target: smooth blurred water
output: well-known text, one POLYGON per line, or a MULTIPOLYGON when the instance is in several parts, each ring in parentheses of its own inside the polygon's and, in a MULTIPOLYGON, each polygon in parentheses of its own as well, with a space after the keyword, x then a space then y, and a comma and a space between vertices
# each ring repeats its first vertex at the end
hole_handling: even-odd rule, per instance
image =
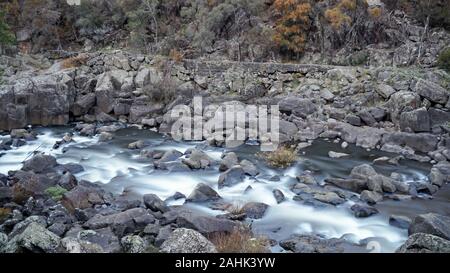
MULTIPOLYGON (((39 135, 37 140, 29 142, 24 146, 6 152, 0 159, 0 173, 6 173, 10 170, 20 169, 23 161, 34 151, 38 150, 57 157, 58 163, 78 163, 84 167, 85 171, 77 175, 78 179, 102 183, 110 191, 119 194, 125 190, 140 194, 154 193, 164 200, 177 192, 189 195, 198 183, 206 183, 215 189, 228 202, 242 204, 252 201, 265 203, 271 205, 264 218, 253 221, 252 226, 254 232, 278 240, 286 239, 292 234, 319 234, 329 238, 339 238, 343 236, 354 242, 369 238, 379 243, 383 252, 392 252, 407 239, 407 231, 389 226, 388 219, 391 212, 403 215, 415 215, 416 206, 423 206, 420 202, 426 204, 427 210, 449 210, 448 196, 436 203, 431 200, 410 201, 410 206, 404 206, 399 209, 392 209, 403 202, 387 202, 377 206, 381 213, 366 219, 357 219, 351 213, 349 208, 353 202, 348 202, 336 208, 316 208, 302 205, 292 200, 294 193, 290 191, 290 186, 296 181, 296 176, 307 170, 311 171, 320 182, 327 177, 347 177, 352 168, 363 163, 371 163, 375 158, 389 154, 375 151, 371 152, 352 146, 344 150, 337 144, 324 141, 317 141, 310 147, 304 150, 305 154, 300 156, 298 162, 293 166, 285 170, 269 169, 262 160, 255 155, 259 152, 257 145, 247 145, 229 150, 236 152, 241 159, 247 159, 256 164, 262 173, 255 178, 249 178, 236 186, 219 189, 217 183, 219 175, 218 166, 207 170, 170 173, 166 171, 153 169, 151 160, 140 156, 140 151, 126 149, 129 143, 139 140, 144 140, 150 145, 146 149, 161 151, 175 149, 184 153, 188 148, 200 147, 212 158, 218 161, 226 149, 210 147, 198 142, 175 142, 153 131, 130 128, 116 132, 112 141, 105 143, 98 143, 98 137, 84 137, 75 135, 74 142, 57 149, 52 149, 55 142, 72 129, 66 127, 57 128, 38 128, 39 135), (279 189, 284 193, 288 201, 278 204, 272 194, 273 189, 279 189), (329 150, 352 154, 348 157, 339 159, 328 158, 329 150), (281 180, 274 182, 269 180, 273 175, 278 175, 281 180), (246 192, 248 186, 253 188, 246 192)), ((378 171, 387 175, 394 171, 403 175, 405 183, 413 181, 425 181, 430 165, 409 161, 402 161, 402 166, 374 166, 378 171)), ((200 208, 213 215, 222 213, 205 207, 200 208)), ((170 205, 182 205, 184 200, 171 201, 170 205)))

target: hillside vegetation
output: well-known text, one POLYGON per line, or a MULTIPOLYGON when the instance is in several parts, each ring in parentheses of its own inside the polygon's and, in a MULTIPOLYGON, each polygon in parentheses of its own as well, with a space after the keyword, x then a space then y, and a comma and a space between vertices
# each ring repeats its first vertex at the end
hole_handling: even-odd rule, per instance
MULTIPOLYGON (((450 28, 449 12, 450 0, 430 0, 426 1, 410 0, 395 1, 337 0, 197 0, 81 0, 81 5, 69 5, 66 1, 54 0, 7 0, 0 4, 4 14, 2 22, 9 22, 10 32, 16 34, 16 49, 29 53, 48 52, 52 50, 66 51, 92 50, 106 47, 131 49, 149 54, 173 55, 182 58, 196 58, 203 57, 241 61, 294 61, 332 63, 355 65, 368 63, 367 50, 393 48, 413 42, 419 45, 406 64, 420 61, 429 46, 422 46, 430 39, 430 28, 450 28), (355 55, 341 61, 338 56, 349 56, 349 52, 355 55)), ((424 62, 431 64, 437 63, 433 60, 424 62)), ((3 32, 4 27, 0 27, 0 38, 3 32)))

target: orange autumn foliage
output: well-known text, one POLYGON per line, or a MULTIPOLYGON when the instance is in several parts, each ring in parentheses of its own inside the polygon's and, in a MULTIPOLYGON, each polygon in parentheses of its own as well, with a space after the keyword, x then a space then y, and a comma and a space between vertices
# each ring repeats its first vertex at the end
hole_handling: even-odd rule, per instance
POLYGON ((309 15, 312 9, 311 5, 309 1, 301 0, 275 0, 274 5, 276 11, 280 14, 280 18, 277 20, 275 28, 275 33, 273 38, 277 45, 285 48, 297 54, 302 53, 307 39, 307 34, 311 24, 309 15))

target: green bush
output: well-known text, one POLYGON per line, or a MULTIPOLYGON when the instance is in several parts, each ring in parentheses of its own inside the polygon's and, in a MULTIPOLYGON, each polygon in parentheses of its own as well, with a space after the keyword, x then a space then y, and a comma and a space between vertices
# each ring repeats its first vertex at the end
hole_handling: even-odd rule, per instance
POLYGON ((9 45, 15 42, 15 38, 13 34, 10 29, 10 26, 6 23, 5 18, 5 13, 2 11, 0 11, 0 46, 3 45, 9 45))
POLYGON ((57 187, 51 187, 45 190, 45 192, 49 195, 56 201, 57 201, 61 200, 64 194, 67 193, 67 190, 59 186, 55 186, 57 187))
POLYGON ((440 54, 438 61, 438 67, 442 69, 448 71, 446 72, 450 72, 450 48, 445 48, 440 54))

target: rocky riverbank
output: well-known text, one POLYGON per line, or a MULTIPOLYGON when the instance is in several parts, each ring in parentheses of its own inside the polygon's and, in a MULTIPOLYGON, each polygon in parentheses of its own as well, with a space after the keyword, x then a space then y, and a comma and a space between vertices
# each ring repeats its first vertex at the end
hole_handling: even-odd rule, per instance
MULTIPOLYGON (((390 157, 380 157, 370 164, 357 165, 344 177, 329 177, 319 182, 309 171, 297 176, 286 198, 286 192, 274 190, 274 198, 281 203, 286 199, 317 208, 338 207, 351 202, 350 210, 356 218, 370 217, 379 213, 374 205, 387 199, 400 200, 433 195, 450 180, 450 82, 448 74, 441 70, 412 68, 373 68, 283 64, 186 61, 179 63, 164 59, 118 52, 88 54, 71 59, 70 68, 66 60, 36 68, 36 60, 28 56, 12 59, 3 56, 1 62, 7 65, 5 82, 0 88, 0 128, 10 135, 1 142, 0 151, 25 145, 37 137, 31 129, 23 130, 29 125, 66 125, 76 121, 75 129, 55 144, 55 150, 71 142, 73 134, 90 137, 98 136, 100 142, 112 141, 116 132, 132 125, 168 134, 174 121, 167 112, 177 104, 192 106, 193 94, 203 96, 205 105, 215 104, 216 110, 228 104, 279 105, 281 113, 280 142, 295 146, 299 154, 319 138, 338 143, 344 152, 329 151, 330 158, 345 157, 345 150, 351 143, 368 150, 379 150, 395 154, 390 157), (426 183, 402 183, 399 173, 381 174, 373 167, 379 164, 395 165, 404 160, 412 160, 430 164, 431 168, 426 183)), ((25 161, 22 169, 0 176, 0 206, 2 210, 0 248, 2 252, 146 252, 161 250, 167 252, 213 252, 217 250, 210 240, 219 234, 227 234, 248 229, 248 221, 263 218, 269 205, 252 201, 217 218, 186 206, 170 206, 156 195, 134 196, 126 192, 116 195, 93 183, 75 178, 76 174, 83 171, 83 167, 76 164, 59 164, 51 155, 37 154, 25 161)), ((137 139, 128 145, 129 149, 136 150, 156 169, 172 172, 196 171, 219 168, 218 188, 231 187, 241 183, 246 179, 258 177, 260 171, 255 164, 232 153, 224 153, 220 160, 212 158, 199 147, 182 152, 177 150, 155 151, 143 140, 137 139)), ((449 252, 449 220, 447 216, 431 214, 418 216, 411 220, 392 216, 392 224, 409 230, 411 236, 398 252, 449 252)), ((280 241, 267 241, 265 250, 276 244, 286 251, 301 252, 326 252, 361 251, 366 248, 363 242, 351 243, 344 238, 328 239, 315 235, 295 235, 280 241)), ((208 207, 226 211, 227 204, 216 190, 207 185, 199 184, 188 197, 174 195, 174 199, 186 199, 186 203, 209 203, 208 207)), ((226 143, 206 138, 203 145, 223 147, 226 143)), ((249 130, 232 125, 225 131, 249 130)))
MULTIPOLYGON (((245 234, 252 232, 251 223, 267 216, 271 206, 261 202, 249 202, 237 207, 219 193, 224 187, 232 189, 248 179, 253 180, 242 194, 248 193, 266 180, 259 165, 232 152, 224 153, 218 158, 212 158, 208 152, 192 148, 182 152, 175 149, 160 150, 144 140, 141 147, 134 142, 127 146, 130 151, 135 151, 156 170, 163 170, 169 178, 171 174, 181 173, 186 177, 204 169, 220 173, 212 185, 199 183, 187 194, 178 193, 163 200, 156 194, 140 195, 126 189, 118 194, 99 183, 93 183, 75 177, 85 171, 82 165, 75 163, 59 164, 55 157, 38 153, 26 160, 20 169, 1 176, 0 199, 2 210, 1 228, 2 252, 121 252, 136 253, 162 251, 167 252, 214 252, 218 249, 216 238, 239 232, 245 234), (217 217, 198 209, 195 205, 205 206, 218 211, 217 217), (182 205, 170 204, 175 200, 180 200, 182 205)), ((370 218, 380 213, 374 204, 389 200, 427 199, 439 188, 431 183, 403 183, 399 174, 393 173, 390 178, 378 172, 368 163, 353 168, 347 179, 329 178, 322 181, 311 171, 306 171, 287 184, 290 188, 286 189, 277 182, 284 178, 279 176, 267 177, 278 189, 272 192, 277 203, 291 202, 320 211, 335 207, 353 214, 356 219, 370 218)), ((411 236, 398 252, 448 252, 448 217, 435 214, 426 214, 410 219, 403 216, 391 215, 389 222, 394 228, 408 229, 411 236)), ((331 239, 314 234, 294 235, 280 240, 268 240, 250 236, 244 240, 260 242, 263 246, 255 249, 264 252, 277 245, 285 252, 366 252, 369 239, 357 242, 344 237, 331 239)), ((55 142, 53 148, 68 152, 75 137, 79 132, 68 133, 60 140, 55 142)), ((25 145, 36 137, 33 131, 13 130, 12 139, 25 145)), ((373 166, 377 167, 381 159, 377 158, 373 166)), ((116 135, 119 130, 110 134, 116 135)))

